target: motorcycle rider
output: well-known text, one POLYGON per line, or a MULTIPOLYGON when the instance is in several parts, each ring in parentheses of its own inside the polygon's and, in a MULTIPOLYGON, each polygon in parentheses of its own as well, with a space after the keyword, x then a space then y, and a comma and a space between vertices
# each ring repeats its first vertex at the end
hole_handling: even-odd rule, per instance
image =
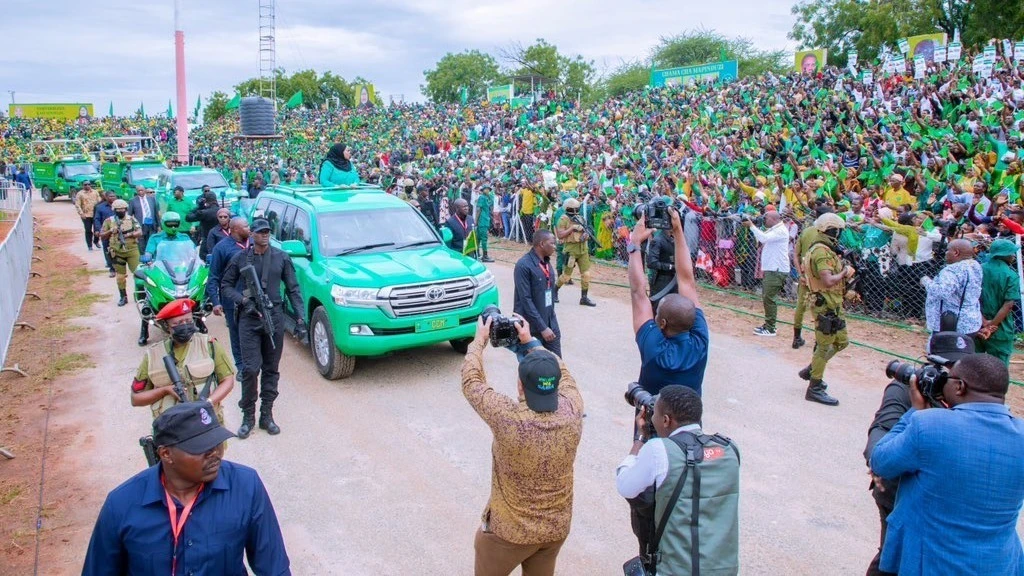
POLYGON ((187 298, 174 300, 163 306, 155 320, 165 322, 170 339, 152 344, 147 348, 131 386, 131 406, 151 406, 154 420, 167 409, 181 401, 196 402, 209 381, 210 386, 208 400, 214 407, 218 419, 223 425, 224 419, 221 403, 230 393, 234 385, 234 372, 227 353, 216 339, 199 333, 191 317, 196 303, 187 298), (174 393, 171 380, 163 363, 163 356, 173 354, 187 398, 181 399, 174 393))
POLYGON ((169 211, 163 214, 161 225, 162 231, 150 236, 145 248, 144 255, 151 259, 155 256, 157 248, 162 242, 167 241, 188 242, 194 247, 195 245, 190 237, 185 233, 179 233, 181 229, 181 218, 178 213, 169 211))
POLYGON ((129 270, 133 273, 139 264, 139 253, 138 240, 143 234, 142 226, 135 217, 127 214, 128 208, 128 203, 120 198, 113 202, 114 215, 107 218, 104 222, 99 233, 101 240, 109 241, 109 247, 111 258, 116 274, 116 281, 120 296, 117 306, 122 307, 127 304, 126 283, 126 274, 129 270))

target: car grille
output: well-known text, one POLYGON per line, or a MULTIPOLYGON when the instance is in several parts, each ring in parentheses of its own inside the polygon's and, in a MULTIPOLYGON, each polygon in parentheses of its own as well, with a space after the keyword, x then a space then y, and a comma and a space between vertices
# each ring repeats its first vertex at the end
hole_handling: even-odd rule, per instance
POLYGON ((475 297, 476 286, 470 278, 461 278, 444 281, 386 288, 383 295, 387 298, 389 309, 393 316, 398 318, 456 310, 471 306, 475 297))

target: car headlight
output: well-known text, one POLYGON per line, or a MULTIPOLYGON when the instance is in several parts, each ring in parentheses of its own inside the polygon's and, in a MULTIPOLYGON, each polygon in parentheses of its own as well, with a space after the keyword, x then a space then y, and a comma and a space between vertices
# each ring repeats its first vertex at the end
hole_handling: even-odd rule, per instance
POLYGON ((475 276, 474 281, 476 285, 476 290, 477 294, 481 294, 485 292, 495 285, 496 283, 494 276, 488 269, 483 272, 475 276))
POLYGON ((185 286, 177 286, 174 291, 174 298, 183 298, 189 295, 188 288, 185 286))
POLYGON ((336 285, 332 285, 331 294, 335 304, 340 306, 363 307, 375 307, 382 302, 378 297, 379 290, 375 288, 353 288, 336 285))

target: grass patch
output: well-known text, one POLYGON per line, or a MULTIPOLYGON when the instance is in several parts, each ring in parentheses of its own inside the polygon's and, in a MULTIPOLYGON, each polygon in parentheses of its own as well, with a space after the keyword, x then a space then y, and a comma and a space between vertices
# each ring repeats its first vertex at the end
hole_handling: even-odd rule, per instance
POLYGON ((4 506, 10 503, 21 495, 23 491, 23 487, 19 485, 15 485, 6 488, 0 489, 0 506, 4 506))
POLYGON ((65 301, 61 316, 65 319, 80 317, 88 315, 90 309, 94 304, 108 300, 110 296, 105 294, 90 292, 73 294, 65 301))
POLYGON ((60 355, 55 358, 47 365, 42 377, 45 380, 52 380, 57 378, 61 375, 67 373, 94 367, 94 364, 86 354, 78 353, 69 353, 60 355))
POLYGON ((73 333, 85 330, 85 327, 67 322, 58 320, 60 321, 48 322, 41 330, 42 335, 48 338, 55 339, 62 339, 73 333))

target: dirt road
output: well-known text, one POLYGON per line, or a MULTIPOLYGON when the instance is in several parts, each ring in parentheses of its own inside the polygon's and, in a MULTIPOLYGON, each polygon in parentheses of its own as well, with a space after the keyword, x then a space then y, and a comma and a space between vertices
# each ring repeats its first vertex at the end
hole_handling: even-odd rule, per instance
MULTIPOLYGON (((245 441, 231 441, 226 458, 257 468, 272 496, 296 574, 471 574, 474 534, 490 488, 490 433, 460 394, 460 357, 445 344, 358 363, 354 377, 338 382, 324 381, 316 372, 310 353, 286 338, 279 398, 275 413, 284 433, 273 438, 260 431, 245 441)), ((758 339, 750 335, 753 319, 708 309, 713 346, 704 386, 705 428, 734 438, 742 451, 741 562, 743 574, 862 574, 878 543, 878 518, 869 493, 862 452, 868 424, 880 400, 886 356, 850 348, 829 367, 830 390, 843 404, 835 409, 803 401, 804 383, 794 375, 809 360, 810 349, 791 351, 786 338, 758 339)), ((638 362, 626 292, 618 288, 595 287, 596 310, 576 306, 577 287, 566 287, 559 310, 565 358, 583 392, 588 417, 575 468, 575 502, 572 532, 559 558, 559 574, 615 574, 635 550, 626 503, 615 493, 614 470, 631 445, 631 410, 622 399, 625 384, 636 378, 638 362)), ((65 431, 58 445, 65 447, 66 470, 77 470, 82 488, 77 521, 65 532, 64 554, 43 568, 48 573, 73 573, 80 567, 94 519, 105 493, 146 465, 137 441, 150 425, 150 411, 129 406, 129 385, 142 353, 136 345, 138 322, 134 307, 117 308, 111 299, 94 306, 86 350, 97 366, 64 383, 51 415, 51 425, 65 431)), ((515 394, 515 359, 508 351, 487 349, 488 378, 498 390, 515 394)), ((67 202, 35 206, 40 215, 57 215, 50 224, 76 230, 80 225, 67 202)), ((511 265, 492 264, 507 308, 512 294, 511 265)), ((87 251, 78 239, 72 249, 95 269, 102 269, 102 254, 87 251)), ((230 429, 240 424, 237 387, 225 409, 230 429)), ((91 276, 92 290, 115 294, 114 280, 98 274, 91 276)), ((211 322, 212 333, 226 343, 226 329, 220 319, 211 322)))

